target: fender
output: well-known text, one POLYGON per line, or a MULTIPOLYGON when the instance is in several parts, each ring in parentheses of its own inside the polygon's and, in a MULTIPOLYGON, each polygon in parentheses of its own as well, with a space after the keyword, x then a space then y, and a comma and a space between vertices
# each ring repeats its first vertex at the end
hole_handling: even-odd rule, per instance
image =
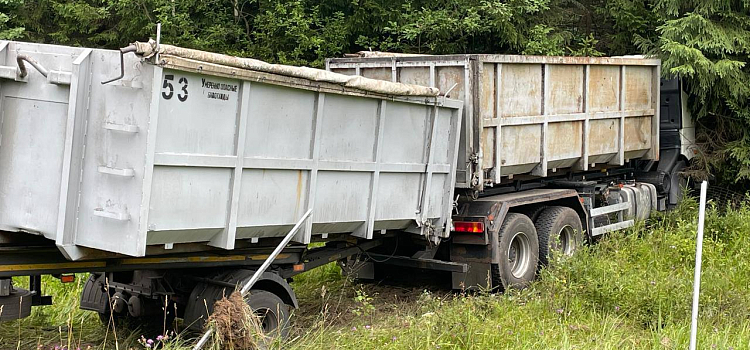
MULTIPOLYGON (((212 312, 214 303, 234 291, 230 287, 226 286, 227 283, 240 286, 242 282, 251 278, 255 271, 246 269, 236 269, 223 274, 213 279, 220 283, 201 282, 196 285, 190 295, 185 309, 184 322, 189 328, 199 330, 203 328, 205 321, 212 312)), ((272 272, 264 272, 256 283, 252 288, 268 291, 278 296, 287 304, 297 309, 299 305, 296 296, 291 287, 284 279, 277 274, 272 272)))

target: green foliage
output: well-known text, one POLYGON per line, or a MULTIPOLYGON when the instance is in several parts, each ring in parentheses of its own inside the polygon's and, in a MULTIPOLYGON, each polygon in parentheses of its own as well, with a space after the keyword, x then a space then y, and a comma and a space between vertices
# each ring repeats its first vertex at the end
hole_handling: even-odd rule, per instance
POLYGON ((594 38, 593 34, 589 34, 589 36, 581 39, 580 41, 579 48, 575 49, 568 48, 570 56, 586 56, 595 57, 602 56, 605 54, 596 49, 596 45, 598 44, 599 40, 594 38))
POLYGON ((682 76, 685 80, 685 87, 693 98, 692 108, 700 126, 699 130, 704 149, 704 156, 708 171, 713 171, 722 176, 725 183, 750 180, 750 135, 747 131, 750 126, 750 87, 747 83, 750 78, 750 3, 741 1, 712 0, 696 1, 659 0, 654 5, 654 12, 661 16, 661 24, 656 28, 659 38, 652 40, 643 40, 639 42, 642 48, 662 58, 663 73, 668 76, 682 76))
POLYGON ((598 10, 599 14, 602 18, 611 28, 604 36, 606 41, 606 51, 612 55, 621 55, 637 53, 641 51, 634 45, 639 42, 652 42, 658 38, 656 28, 662 21, 658 12, 653 10, 653 0, 614 0, 606 2, 605 6, 598 10))
POLYGON ((356 304, 356 306, 351 310, 354 315, 361 316, 366 316, 370 314, 375 311, 375 307, 372 304, 373 297, 367 294, 367 292, 361 289, 356 290, 356 295, 353 299, 356 304))
POLYGON ((248 48, 254 57, 289 64, 323 66, 325 58, 337 55, 342 52, 347 36, 346 24, 342 12, 336 12, 324 18, 321 15, 319 6, 308 7, 302 0, 286 1, 276 0, 269 6, 261 8, 260 12, 254 20, 255 30, 252 36, 255 46, 248 48))
POLYGON ((525 49, 521 52, 526 55, 553 55, 560 56, 565 54, 564 44, 568 39, 561 33, 556 33, 553 28, 543 25, 538 25, 530 30, 530 39, 527 43, 525 49))
MULTIPOLYGON (((372 316, 304 329, 304 334, 283 348, 306 349, 325 347, 341 349, 381 348, 404 349, 517 349, 685 349, 689 340, 697 203, 688 199, 676 211, 660 216, 648 225, 641 223, 628 231, 609 235, 570 258, 560 257, 540 273, 539 280, 525 291, 496 294, 442 295, 438 293, 425 292, 393 307, 383 304, 384 297, 374 297, 371 303, 376 308, 372 316)), ((699 348, 744 349, 750 347, 750 263, 743 257, 750 253, 750 206, 746 203, 736 208, 709 207, 705 229, 699 337, 699 348)), ((354 291, 375 286, 358 286, 354 291)))
POLYGON ((17 6, 21 4, 23 0, 0 0, 0 40, 14 40, 22 37, 24 31, 23 27, 15 26, 15 21, 13 21, 13 13, 17 6))
POLYGON ((322 67, 326 58, 360 50, 382 50, 439 54, 462 53, 508 53, 598 55, 597 41, 591 33, 557 25, 560 9, 568 3, 560 0, 440 0, 436 1, 416 0, 403 1, 383 0, 207 0, 72 0, 5 0, 0 22, 14 29, 4 37, 60 44, 112 48, 122 47, 130 42, 155 36, 155 23, 162 22, 162 41, 177 45, 257 58, 274 62, 322 67))

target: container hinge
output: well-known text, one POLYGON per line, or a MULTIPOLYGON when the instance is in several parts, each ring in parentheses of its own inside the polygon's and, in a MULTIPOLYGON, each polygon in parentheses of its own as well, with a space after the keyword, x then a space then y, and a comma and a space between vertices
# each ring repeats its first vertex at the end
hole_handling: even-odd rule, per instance
POLYGON ((68 72, 58 71, 53 70, 48 73, 47 77, 47 81, 52 84, 61 85, 70 85, 72 81, 72 73, 68 72))
POLYGON ((119 176, 126 177, 133 177, 135 174, 134 169, 130 168, 125 169, 121 168, 116 168, 103 166, 99 166, 97 169, 98 172, 104 174, 119 176))
POLYGON ((28 82, 28 71, 26 66, 26 62, 30 65, 46 78, 49 83, 59 85, 70 85, 72 81, 72 73, 68 72, 47 69, 35 59, 25 54, 18 54, 16 58, 17 63, 17 67, 9 66, 0 66, 0 78, 11 79, 22 82, 28 82))
POLYGON ((469 160, 473 163, 478 163, 479 157, 478 153, 475 152, 470 155, 469 160))
POLYGON ((131 216, 127 213, 123 212, 114 212, 106 211, 100 208, 98 208, 94 210, 93 214, 96 216, 121 221, 129 221, 131 216))
POLYGON ((470 165, 469 165, 472 169, 471 174, 472 172, 471 184, 472 188, 477 189, 481 188, 481 181, 479 171, 480 171, 479 166, 479 160, 480 158, 478 153, 475 152, 470 154, 469 159, 470 165))
POLYGON ((437 232, 434 223, 429 219, 425 219, 424 221, 418 222, 418 226, 420 227, 421 235, 425 237, 429 242, 436 243, 441 239, 435 234, 437 232))
POLYGON ((20 82, 27 82, 29 78, 20 76, 20 71, 17 67, 11 66, 0 66, 0 78, 14 80, 20 82))
POLYGON ((108 122, 105 122, 103 128, 109 130, 122 132, 127 133, 136 133, 140 130, 139 129, 137 125, 124 124, 120 124, 108 122))
MULTIPOLYGON (((52 70, 54 71, 44 72, 46 73, 45 77, 49 83, 59 85, 70 85, 72 81, 72 73, 68 72, 60 71, 56 71, 52 70)), ((19 82, 28 82, 28 75, 21 75, 21 71, 18 67, 8 66, 0 66, 0 78, 6 79, 10 79, 19 82)))

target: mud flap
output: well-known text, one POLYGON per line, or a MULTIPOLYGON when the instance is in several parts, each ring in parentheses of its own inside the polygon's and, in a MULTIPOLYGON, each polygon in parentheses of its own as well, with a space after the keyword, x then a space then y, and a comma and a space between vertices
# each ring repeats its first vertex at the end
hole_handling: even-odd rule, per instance
POLYGON ((95 311, 99 313, 105 313, 107 309, 108 296, 104 289, 104 274, 99 275, 95 274, 91 274, 85 284, 81 294, 80 309, 85 310, 95 311))
POLYGON ((458 272, 452 272, 452 289, 457 290, 489 290, 492 288, 491 263, 480 263, 474 262, 472 263, 466 263, 469 267, 468 271, 464 273, 458 272))

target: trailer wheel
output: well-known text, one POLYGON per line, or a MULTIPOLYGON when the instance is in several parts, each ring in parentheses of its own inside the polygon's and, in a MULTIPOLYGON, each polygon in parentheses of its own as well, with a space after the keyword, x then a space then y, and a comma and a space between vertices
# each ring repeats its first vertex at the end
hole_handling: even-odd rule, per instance
POLYGON ((498 233, 500 264, 492 264, 492 278, 493 286, 502 290, 513 288, 522 289, 529 285, 534 279, 538 262, 539 243, 536 230, 532 221, 526 215, 518 213, 508 213, 498 233))
POLYGON ((33 294, 29 290, 11 287, 12 289, 9 296, 0 297, 0 306, 2 309, 2 313, 0 313, 0 322, 21 319, 27 317, 31 314, 32 298, 33 294))
POLYGON ((557 253, 569 256, 579 249, 583 241, 582 224, 579 216, 577 212, 571 208, 559 206, 554 206, 547 208, 539 214, 535 224, 539 240, 539 266, 546 266, 549 262, 551 255, 557 253))
POLYGON ((268 335, 279 336, 283 339, 287 337, 289 332, 288 322, 290 317, 289 306, 278 296, 270 292, 263 290, 251 290, 246 297, 246 301, 255 314, 259 317, 262 327, 263 332, 268 335))

